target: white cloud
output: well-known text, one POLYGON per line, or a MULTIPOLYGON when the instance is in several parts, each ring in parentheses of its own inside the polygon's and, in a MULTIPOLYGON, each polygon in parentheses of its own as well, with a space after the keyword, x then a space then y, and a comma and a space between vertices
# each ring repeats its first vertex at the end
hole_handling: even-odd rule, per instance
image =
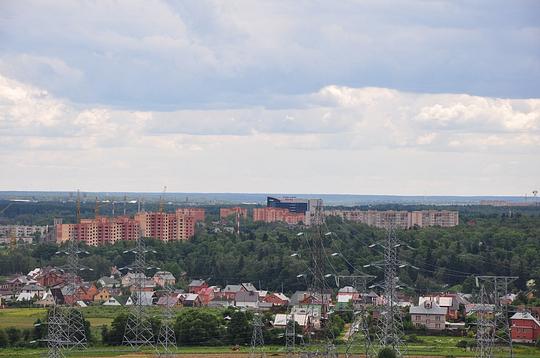
POLYGON ((1 176, 0 189, 15 189, 34 172, 39 173, 39 184, 29 181, 30 188, 67 189, 76 179, 96 183, 96 189, 110 190, 128 187, 134 190, 151 190, 152 185, 160 186, 163 181, 181 182, 177 190, 206 191, 246 191, 379 192, 439 194, 456 193, 495 193, 496 184, 511 194, 516 183, 532 186, 539 173, 537 167, 530 165, 531 159, 540 156, 540 99, 498 99, 455 94, 429 94, 409 93, 383 88, 355 88, 328 86, 308 95, 289 97, 287 108, 248 107, 233 109, 158 111, 130 111, 101 106, 81 106, 56 97, 39 88, 0 76, 0 166, 13 168, 8 176, 1 176), (383 190, 390 182, 379 177, 392 174, 385 167, 396 167, 404 181, 394 190, 383 190), (481 178, 495 170, 505 181, 494 181, 490 188, 481 178), (419 175, 439 183, 439 187, 432 183, 414 192, 419 175), (311 178, 304 191, 298 183, 305 174, 311 178), (483 161, 476 168, 463 162, 466 158, 483 161), (381 173, 370 177, 359 168, 381 173), (444 163, 452 163, 453 172, 448 172, 444 163), (57 170, 75 168, 59 176, 57 170), (358 187, 358 181, 367 180, 367 185, 358 187), (433 172, 422 173, 425 167, 433 168, 433 172), (477 174, 477 184, 468 183, 477 174), (291 172, 282 177, 282 171, 291 172))

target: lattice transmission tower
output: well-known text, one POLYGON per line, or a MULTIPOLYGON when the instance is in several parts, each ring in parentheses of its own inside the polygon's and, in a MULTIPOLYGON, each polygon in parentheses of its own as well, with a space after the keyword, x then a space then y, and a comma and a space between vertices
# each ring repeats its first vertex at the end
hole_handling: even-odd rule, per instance
POLYGON ((131 296, 133 303, 127 320, 123 338, 123 344, 128 345, 135 349, 144 346, 149 346, 154 347, 154 336, 151 324, 147 310, 148 303, 144 290, 146 279, 146 271, 148 268, 146 262, 146 253, 156 251, 146 249, 141 233, 138 238, 134 249, 124 251, 124 253, 132 253, 135 257, 134 262, 127 269, 134 274, 134 289, 131 296))
POLYGON ((78 239, 81 228, 78 224, 77 229, 77 238, 69 240, 67 249, 56 253, 66 255, 66 264, 60 268, 63 272, 67 274, 68 281, 64 290, 71 299, 71 302, 66 302, 69 307, 65 308, 62 312, 66 321, 66 335, 70 342, 69 347, 72 349, 85 349, 87 346, 87 340, 85 322, 84 316, 78 308, 78 303, 80 298, 79 291, 81 284, 81 279, 79 275, 82 271, 93 269, 85 266, 80 263, 80 256, 89 254, 88 251, 79 249, 78 239))
POLYGON ((163 314, 162 325, 161 325, 157 342, 159 347, 162 349, 160 356, 165 357, 173 357, 177 356, 173 352, 177 345, 175 332, 174 331, 174 306, 176 302, 173 297, 174 289, 170 286, 165 287, 166 300, 165 305, 163 309, 163 314))
POLYGON ((376 337, 377 351, 387 347, 395 351, 399 357, 404 356, 406 352, 406 347, 403 338, 404 334, 403 327, 402 313, 400 308, 397 304, 398 300, 397 293, 399 286, 398 269, 408 266, 418 269, 417 268, 404 262, 399 259, 399 248, 403 245, 398 239, 395 230, 394 223, 391 222, 386 224, 386 238, 382 241, 369 245, 369 247, 381 246, 383 250, 383 260, 366 265, 364 267, 374 266, 384 270, 384 281, 381 286, 382 286, 384 298, 384 303, 377 321, 376 337))
POLYGON ((508 305, 501 299, 508 294, 508 286, 519 278, 511 276, 476 276, 476 283, 480 290, 479 293, 480 303, 479 307, 475 310, 477 315, 476 358, 514 357, 511 335, 508 318, 508 305))
POLYGON ((320 327, 314 327, 313 324, 308 324, 304 331, 304 343, 300 355, 303 357, 316 357, 337 358, 337 352, 334 343, 334 337, 330 325, 330 302, 331 288, 327 281, 329 277, 335 276, 335 272, 329 274, 330 261, 325 245, 325 241, 331 236, 332 232, 327 232, 323 212, 322 202, 318 201, 313 201, 309 208, 310 214, 309 222, 312 227, 308 235, 298 234, 304 236, 307 248, 309 261, 307 274, 303 275, 306 279, 308 294, 318 305, 308 305, 307 313, 313 317, 315 317, 316 306, 320 308, 320 327))
POLYGON ((67 335, 67 324, 64 313, 62 312, 62 308, 55 303, 55 302, 48 312, 46 325, 47 329, 46 341, 47 345, 47 358, 63 358, 64 356, 63 352, 70 344, 69 338, 67 335))
POLYGON ((264 324, 261 315, 257 312, 253 315, 252 325, 253 327, 252 334, 250 351, 249 358, 255 358, 259 357, 262 358, 266 357, 266 353, 264 351, 264 343, 263 330, 264 324))
MULTIPOLYGON (((350 327, 347 335, 348 337, 345 352, 345 356, 348 358, 353 357, 355 351, 358 347, 362 347, 364 357, 370 358, 376 356, 373 345, 371 341, 371 335, 369 325, 369 314, 363 301, 358 303, 353 301, 352 306, 338 309, 341 311, 352 311, 353 315, 353 321, 350 327)), ((365 293, 367 289, 367 283, 376 277, 375 276, 366 274, 360 274, 356 275, 342 275, 336 276, 336 284, 338 288, 341 288, 342 284, 347 284, 354 288, 357 293, 365 293)))

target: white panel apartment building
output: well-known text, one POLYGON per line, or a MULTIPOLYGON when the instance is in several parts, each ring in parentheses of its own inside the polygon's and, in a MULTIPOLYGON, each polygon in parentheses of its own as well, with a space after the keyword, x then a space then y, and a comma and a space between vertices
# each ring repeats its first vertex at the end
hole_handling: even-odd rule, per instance
POLYGON ((385 211, 369 210, 365 211, 359 210, 332 210, 324 212, 326 216, 336 216, 340 217, 344 220, 363 223, 372 226, 382 228, 386 227, 391 223, 397 228, 406 229, 414 227, 427 227, 432 226, 451 227, 459 225, 459 212, 443 210, 441 211, 435 210, 413 211, 414 212, 389 210, 385 211))

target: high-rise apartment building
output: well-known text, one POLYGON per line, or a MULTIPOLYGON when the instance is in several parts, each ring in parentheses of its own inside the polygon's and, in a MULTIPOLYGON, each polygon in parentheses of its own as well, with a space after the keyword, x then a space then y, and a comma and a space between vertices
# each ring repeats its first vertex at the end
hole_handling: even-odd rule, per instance
POLYGON ((195 222, 204 222, 205 220, 205 209, 203 208, 186 207, 182 208, 177 208, 176 211, 177 215, 178 213, 187 216, 191 216, 193 217, 195 222))
POLYGON ((459 212, 443 210, 442 211, 434 210, 415 211, 411 212, 405 211, 397 211, 391 210, 385 211, 369 210, 365 211, 359 210, 332 210, 324 212, 327 215, 338 216, 345 220, 363 223, 372 226, 383 228, 392 225, 397 228, 406 229, 414 227, 424 227, 433 226, 450 227, 459 225, 459 212))
POLYGON ((267 223, 276 222, 284 222, 290 224, 297 224, 305 222, 305 213, 294 213, 284 208, 268 207, 263 208, 253 208, 253 221, 262 221, 267 223))
POLYGON ((303 223, 307 226, 322 222, 322 206, 323 204, 321 199, 306 199, 291 197, 279 198, 271 197, 267 197, 267 208, 255 208, 253 217, 254 221, 259 221, 272 222, 281 221, 293 224, 303 223))
POLYGON ((247 219, 248 213, 247 208, 239 207, 227 207, 225 208, 220 208, 220 219, 225 219, 234 215, 235 216, 239 214, 240 218, 247 219))
POLYGON ((76 239, 86 243, 88 245, 97 246, 107 244, 113 244, 118 241, 136 241, 141 235, 165 241, 187 240, 194 236, 195 230, 195 216, 187 215, 181 210, 174 213, 154 212, 141 212, 136 214, 134 218, 123 216, 110 218, 108 217, 100 216, 94 219, 82 219, 79 224, 57 224, 55 228, 56 234, 56 242, 60 243, 70 240, 76 239))
POLYGON ((93 219, 82 219, 79 224, 60 224, 56 225, 56 242, 61 243, 70 240, 76 239, 86 243, 88 245, 95 246, 107 244, 113 244, 118 241, 131 241, 136 240, 139 236, 139 224, 132 218, 122 216, 113 218, 104 217, 100 217, 93 219))
POLYGON ((135 215, 135 219, 139 225, 143 236, 154 238, 164 241, 188 240, 195 235, 195 220, 193 216, 185 215, 180 212, 171 213, 159 212, 140 212, 135 215))

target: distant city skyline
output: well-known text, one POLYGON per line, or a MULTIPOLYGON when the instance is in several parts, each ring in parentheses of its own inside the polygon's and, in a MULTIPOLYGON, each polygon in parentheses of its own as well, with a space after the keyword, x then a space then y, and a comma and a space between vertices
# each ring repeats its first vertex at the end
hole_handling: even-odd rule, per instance
POLYGON ((0 190, 67 190, 135 192, 160 192, 164 184, 171 192, 303 193, 423 195, 524 195, 540 188, 540 34, 540 3, 533 1, 426 2, 414 0, 396 3, 392 1, 292 2, 220 1, 179 2, 154 0, 82 2, 60 1, 5 1, 0 4, 0 144, 0 190))

